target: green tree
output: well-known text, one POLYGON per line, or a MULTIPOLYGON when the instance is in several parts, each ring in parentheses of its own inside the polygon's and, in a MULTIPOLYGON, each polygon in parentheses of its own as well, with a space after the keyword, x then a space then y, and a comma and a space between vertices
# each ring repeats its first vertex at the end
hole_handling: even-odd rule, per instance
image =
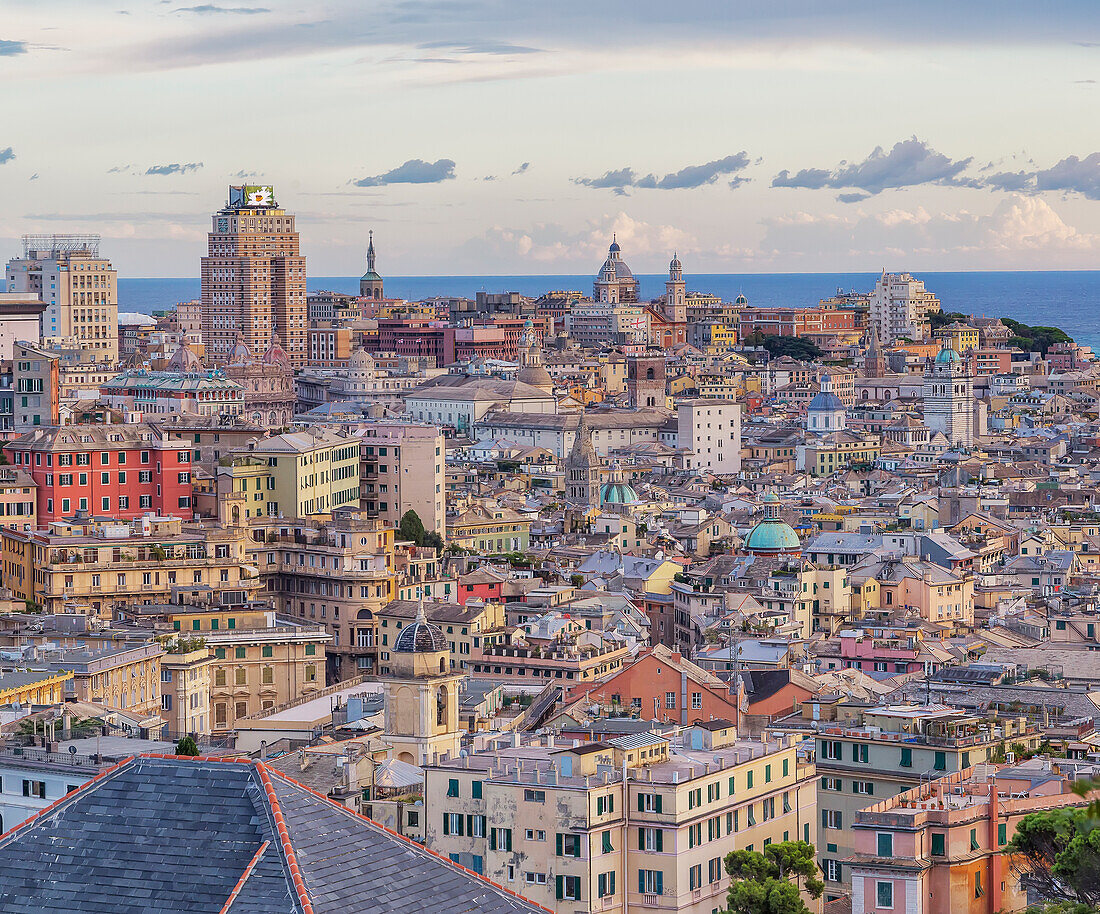
POLYGON ((426 533, 424 526, 417 513, 410 508, 401 517, 398 530, 399 539, 410 541, 419 546, 423 544, 426 533))
POLYGON ((777 336, 767 336, 762 343, 772 358, 788 357, 800 360, 815 360, 820 358, 824 353, 817 345, 807 339, 799 337, 777 336))
POLYGON ((727 903, 728 914, 811 914, 803 899, 801 889, 816 900, 823 894, 824 884, 818 877, 814 845, 800 841, 785 841, 765 847, 764 852, 741 850, 731 852, 725 859, 725 869, 731 880, 727 903))
POLYGON ((201 754, 199 749, 193 737, 189 736, 185 736, 178 740, 175 754, 178 756, 188 756, 195 757, 201 754))
MULTIPOLYGON (((1057 809, 1034 813, 1022 818, 1006 850, 1012 857, 1012 866, 1026 884, 1045 901, 1087 905, 1094 909, 1100 906, 1100 828, 1094 807, 1057 809)), ((1079 792, 1096 787, 1087 783, 1079 792)))

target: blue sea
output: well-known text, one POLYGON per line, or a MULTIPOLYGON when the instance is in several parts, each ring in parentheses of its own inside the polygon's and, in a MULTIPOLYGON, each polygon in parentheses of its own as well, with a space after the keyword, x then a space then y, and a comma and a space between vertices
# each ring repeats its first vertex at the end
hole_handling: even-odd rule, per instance
MULTIPOLYGON (((1047 272, 968 272, 916 274, 940 299, 944 309, 982 316, 1008 317, 1033 325, 1058 326, 1079 342, 1100 350, 1100 271, 1055 271, 1047 272)), ((762 306, 807 306, 834 294, 837 289, 867 291, 873 287, 877 273, 808 273, 804 274, 692 274, 686 277, 689 289, 710 292, 730 301, 742 292, 751 304, 762 306)), ((514 291, 534 297, 548 290, 579 290, 591 295, 592 275, 576 275, 384 277, 387 296, 416 300, 437 296, 474 297, 477 291, 499 292, 514 291)), ((120 311, 145 313, 172 308, 177 301, 199 298, 199 280, 187 278, 158 279, 119 279, 120 311)), ((309 277, 308 291, 327 290, 351 293, 358 292, 358 277, 309 277)), ((643 299, 655 298, 664 291, 665 275, 639 275, 643 299)))

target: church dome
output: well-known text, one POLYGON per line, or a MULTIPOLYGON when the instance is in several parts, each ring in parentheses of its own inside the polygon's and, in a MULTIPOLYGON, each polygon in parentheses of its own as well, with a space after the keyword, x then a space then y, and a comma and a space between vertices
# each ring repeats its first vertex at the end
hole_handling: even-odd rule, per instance
POLYGON ((637 503, 639 499, 633 487, 626 482, 616 481, 614 482, 607 482, 602 485, 600 491, 600 504, 627 505, 637 503))
POLYGON ((438 626, 428 621, 421 610, 415 620, 402 629, 394 643, 393 651, 399 653, 436 653, 449 651, 449 644, 443 630, 438 626))
POLYGON ((674 255, 674 257, 671 261, 669 267, 670 272, 682 271, 682 265, 677 255, 674 255))
POLYGON ((238 337, 238 341, 231 351, 227 360, 229 365, 247 364, 253 361, 252 353, 246 344, 244 343, 243 338, 238 337))
POLYGON ((779 498, 773 493, 768 493, 763 500, 765 516, 752 530, 744 542, 744 549, 751 553, 780 554, 801 552, 801 544, 797 535, 793 528, 779 518, 779 498))
POLYGON ((935 364, 952 364, 962 361, 959 355, 954 349, 949 346, 945 346, 935 357, 935 364))
POLYGON ((183 372, 202 371, 202 363, 186 343, 180 345, 167 363, 166 370, 178 372, 183 372))
POLYGON ((747 304, 747 298, 743 293, 739 293, 735 300, 735 304, 742 305, 747 304))
POLYGON ((529 365, 522 368, 517 372, 516 377, 517 381, 534 387, 552 389, 554 385, 553 380, 548 371, 541 365, 529 365))
POLYGON ((845 408, 842 402, 836 394, 829 391, 821 391, 812 398, 808 406, 808 411, 813 412, 824 412, 843 411, 845 408))
POLYGON ((290 367, 290 361, 288 356, 281 346, 277 338, 273 336, 271 343, 268 349, 264 354, 262 358, 262 363, 288 368, 290 367))
POLYGON ((609 247, 609 253, 618 253, 621 251, 620 247, 614 239, 612 243, 609 247))

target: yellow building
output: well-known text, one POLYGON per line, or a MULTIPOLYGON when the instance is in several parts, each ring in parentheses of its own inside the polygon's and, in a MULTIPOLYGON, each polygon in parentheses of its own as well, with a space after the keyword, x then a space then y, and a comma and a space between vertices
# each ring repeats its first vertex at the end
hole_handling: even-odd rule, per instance
POLYGON ((0 706, 15 704, 40 705, 53 705, 63 702, 67 683, 73 679, 73 673, 69 671, 43 671, 21 672, 0 673, 0 706))
POLYGON ((266 460, 274 478, 273 495, 276 515, 286 518, 296 518, 329 513, 341 507, 359 507, 360 448, 358 439, 325 430, 308 429, 301 431, 257 439, 233 456, 251 456, 266 460))
POLYGON ((103 704, 113 709, 126 711, 149 718, 159 718, 161 710, 160 693, 160 662, 165 652, 158 642, 149 642, 140 644, 108 645, 87 650, 67 650, 49 660, 47 666, 60 672, 71 671, 71 681, 66 683, 65 695, 81 701, 103 704))
POLYGON ((798 449, 803 452, 803 459, 799 461, 803 468, 813 476, 825 476, 854 464, 870 464, 877 460, 881 454, 881 439, 877 436, 859 437, 848 432, 838 432, 798 449))
POLYGON ((182 735, 204 735, 210 732, 211 714, 210 697, 213 656, 210 648, 201 640, 184 639, 168 643, 167 652, 161 659, 161 716, 166 722, 171 735, 178 739, 182 735))
POLYGON ((933 334, 934 338, 946 344, 958 353, 963 354, 970 350, 977 350, 980 345, 980 333, 978 329, 961 322, 954 322, 936 330, 933 334))
POLYGON ((30 530, 37 526, 36 501, 36 490, 34 482, 30 475, 22 469, 6 466, 0 468, 0 525, 13 529, 30 530))
MULTIPOLYGON (((472 601, 465 605, 424 601, 425 616, 445 634, 450 654, 449 668, 453 670, 469 670, 472 657, 481 655, 481 649, 496 643, 507 643, 506 618, 503 603, 472 601)), ((375 620, 374 639, 379 651, 379 673, 386 676, 393 672, 391 651, 402 631, 415 621, 419 601, 413 600, 395 600, 378 610, 375 620)))
POLYGON ((237 524, 247 519, 268 517, 279 514, 279 500, 276 494, 276 476, 274 470, 265 459, 249 455, 238 455, 219 462, 215 470, 214 503, 209 504, 200 496, 196 494, 196 506, 224 523, 237 524))
POLYGON ((47 530, 24 531, 0 528, 3 558, 2 583, 18 599, 41 606, 47 612, 78 611, 110 618, 115 609, 140 603, 167 602, 185 592, 206 597, 216 591, 225 602, 242 602, 260 586, 253 569, 245 564, 244 542, 241 531, 186 525, 178 518, 153 518, 132 522, 97 521, 86 524, 56 522, 47 530))
POLYGON ((649 909, 701 914, 724 908, 729 881, 723 869, 724 856, 736 849, 761 850, 783 840, 811 840, 816 833, 816 779, 814 766, 797 759, 793 741, 765 742, 738 739, 731 723, 715 720, 685 728, 673 753, 668 739, 648 732, 602 742, 558 747, 548 738, 539 744, 482 752, 425 767, 425 840, 429 848, 561 914, 649 909))
POLYGON ((531 521, 512 509, 478 502, 473 504, 458 516, 448 519, 447 524, 448 543, 477 551, 483 554, 499 554, 527 550, 529 546, 529 534, 531 521))
POLYGON ((202 638, 212 652, 210 699, 213 719, 210 729, 216 733, 233 729, 236 720, 320 691, 325 685, 325 646, 332 636, 320 627, 303 624, 277 616, 275 612, 251 608, 205 610, 195 606, 169 616, 174 630, 189 638, 202 638))
POLYGON ((710 343, 706 348, 707 354, 719 354, 733 351, 737 344, 737 333, 736 328, 717 323, 710 325, 709 336, 710 343))

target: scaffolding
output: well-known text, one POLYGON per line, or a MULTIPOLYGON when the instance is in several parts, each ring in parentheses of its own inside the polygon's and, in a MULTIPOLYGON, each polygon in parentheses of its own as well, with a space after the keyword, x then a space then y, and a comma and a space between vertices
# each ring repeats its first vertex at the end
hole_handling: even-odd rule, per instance
POLYGON ((75 234, 28 234, 22 235, 24 258, 31 258, 35 256, 80 253, 85 253, 92 257, 99 257, 100 234, 77 233, 75 234))

